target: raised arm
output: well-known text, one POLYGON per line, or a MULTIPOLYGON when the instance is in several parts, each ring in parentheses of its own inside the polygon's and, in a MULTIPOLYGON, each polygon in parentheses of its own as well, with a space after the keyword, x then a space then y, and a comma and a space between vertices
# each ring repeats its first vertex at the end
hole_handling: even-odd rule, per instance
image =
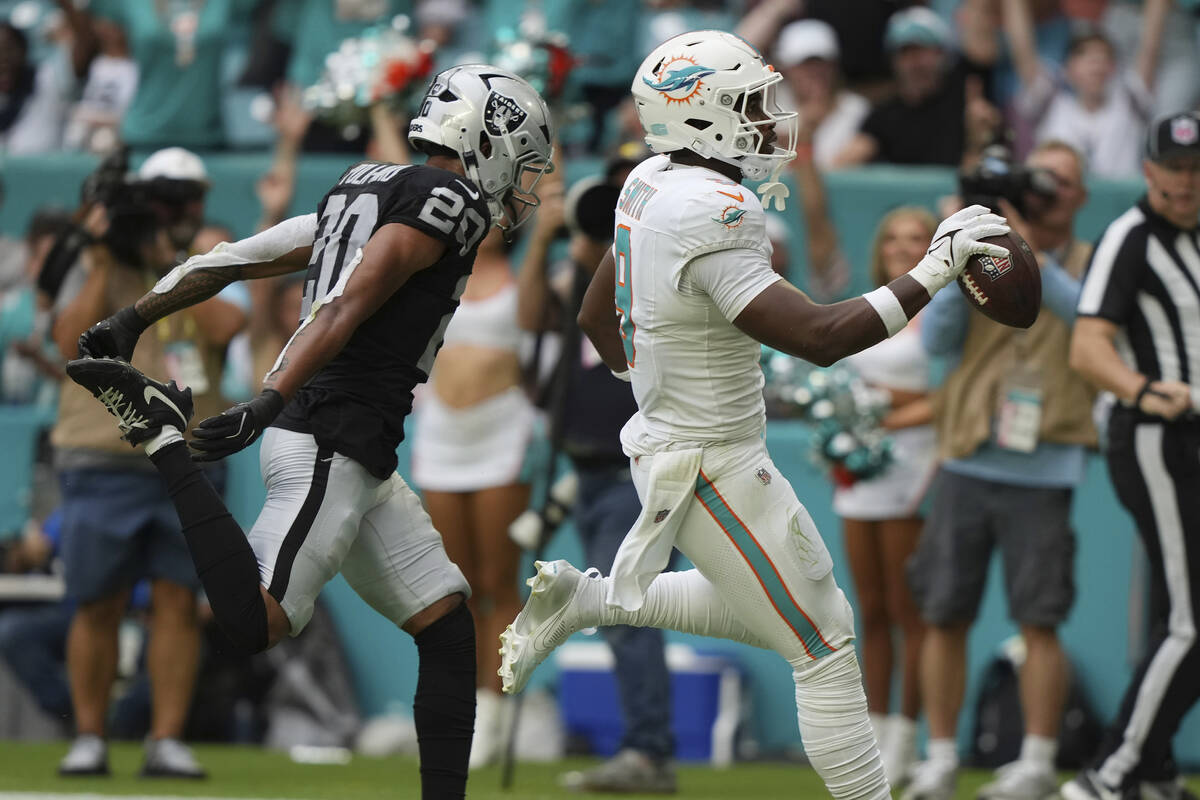
POLYGON ((79 341, 79 356, 84 357, 117 357, 129 360, 140 335, 149 325, 174 312, 211 298, 233 281, 273 276, 306 268, 310 256, 316 228, 316 214, 290 218, 265 231, 234 243, 222 243, 206 254, 194 256, 168 273, 145 295, 135 303, 85 331, 79 341))
POLYGON ((1011 58, 1022 85, 1028 87, 1037 79, 1043 68, 1036 49, 1034 22, 1028 0, 1003 0, 1003 23, 1011 58))
POLYGON ((1143 7, 1142 30, 1134 67, 1146 88, 1153 89, 1160 55, 1162 38, 1172 0, 1146 0, 1143 7))
POLYGON ((222 414, 204 420, 196 427, 192 444, 197 460, 208 461, 221 459, 251 444, 280 412, 301 386, 343 349, 358 327, 381 307, 415 273, 430 266, 440 258, 445 248, 445 243, 403 223, 388 223, 379 228, 341 272, 338 281, 322 301, 316 302, 283 349, 270 372, 264 378, 262 392, 250 401, 236 405, 222 414))

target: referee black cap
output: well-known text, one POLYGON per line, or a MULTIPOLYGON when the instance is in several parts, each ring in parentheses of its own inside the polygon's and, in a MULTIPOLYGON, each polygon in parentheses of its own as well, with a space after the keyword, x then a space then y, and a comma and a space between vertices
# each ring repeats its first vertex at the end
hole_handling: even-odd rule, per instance
POLYGON ((1200 114, 1189 111, 1175 113, 1160 117, 1151 124, 1148 130, 1146 145, 1146 159, 1159 162, 1182 156, 1200 157, 1200 114))

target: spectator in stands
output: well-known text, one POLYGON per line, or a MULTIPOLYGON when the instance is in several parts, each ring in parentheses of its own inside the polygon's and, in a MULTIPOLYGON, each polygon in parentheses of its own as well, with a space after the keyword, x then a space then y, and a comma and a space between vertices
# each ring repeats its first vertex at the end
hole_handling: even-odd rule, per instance
MULTIPOLYGON (((231 29, 251 12, 255 0, 224 0, 220 2, 166 2, 147 4, 139 0, 94 0, 88 8, 101 32, 106 25, 119 26, 137 65, 138 86, 121 124, 121 140, 133 148, 146 150, 176 145, 199 150, 220 148, 225 140, 221 109, 223 84, 222 65, 231 29)), ((101 41, 120 35, 115 32, 102 32, 101 41)))
MULTIPOLYGON (((140 576, 151 579, 150 639, 147 653, 154 712, 142 775, 200 777, 205 773, 179 739, 192 693, 199 643, 196 609, 197 578, 176 515, 161 480, 121 442, 106 434, 107 416, 80 387, 64 381, 57 424, 51 436, 63 494, 63 556, 68 594, 79 603, 68 638, 68 666, 78 736, 59 768, 63 775, 108 774, 105 721, 116 663, 118 625, 124 615, 131 586, 140 576)), ((133 302, 186 251, 201 224, 207 178, 201 159, 185 150, 172 148, 150 155, 131 182, 105 208, 108 229, 99 242, 85 250, 82 263, 60 291, 53 334, 64 358, 76 356, 78 336, 89 326, 133 302)), ((222 293, 142 339, 132 361, 153 375, 192 387, 199 418, 218 413, 227 405, 218 392, 225 346, 245 322, 245 295, 222 293)), ((209 475, 221 486, 221 471, 209 475)))
MULTIPOLYGON (((621 542, 642 509, 620 441, 620 430, 637 408, 629 385, 613 377, 575 321, 583 295, 604 253, 611 247, 615 207, 621 187, 613 180, 621 164, 610 164, 609 175, 572 186, 568 214, 570 238, 565 259, 552 266, 548 250, 564 220, 562 197, 548 198, 541 208, 518 279, 518 321, 530 333, 557 334, 564 350, 550 391, 552 424, 562 431, 562 445, 578 480, 578 494, 571 513, 588 565, 609 574, 621 542)), ((669 763, 675 748, 670 726, 670 681, 665 661, 663 635, 658 629, 617 626, 600 629, 614 656, 616 681, 625 730, 617 755, 595 768, 562 776, 566 787, 581 791, 614 792, 666 792, 676 790, 676 777, 669 763)))
POLYGON ((1092 247, 1074 236, 1074 218, 1086 200, 1084 159, 1065 142, 1044 142, 1027 160, 1027 166, 1047 171, 1057 185, 1053 198, 1026 195, 1022 214, 1005 201, 998 204, 1012 228, 1034 248, 1041 266, 1043 308, 1036 322, 1027 330, 1004 326, 972 311, 960 293, 942 293, 922 313, 921 338, 930 354, 960 359, 939 393, 935 419, 941 464, 934 486, 933 503, 916 552, 908 566, 910 584, 928 628, 921 658, 921 695, 930 731, 927 760, 916 767, 906 797, 945 800, 953 795, 958 763, 956 732, 965 684, 967 632, 978 611, 994 546, 1003 553, 1009 614, 1020 627, 1027 654, 1019 680, 1025 734, 1019 760, 998 769, 995 781, 980 790, 980 798, 1046 797, 1056 791, 1055 758, 1067 683, 1067 662, 1056 632, 1074 603, 1074 535, 1070 526, 1072 493, 1085 477, 1087 448, 1096 445, 1096 433, 1091 417, 1093 390, 1068 365, 1069 338, 1080 281, 1092 247))
POLYGON ((996 50, 993 24, 978 1, 964 5, 960 33, 962 54, 953 51, 954 33, 938 15, 926 7, 916 6, 894 14, 888 22, 885 44, 891 58, 897 95, 876 105, 835 160, 835 166, 847 166, 876 161, 898 164, 934 164, 957 166, 969 161, 992 139, 1000 121, 999 112, 984 97, 988 69, 995 59, 996 50))
POLYGON ((70 94, 74 87, 74 79, 66 50, 56 49, 37 66, 30 60, 30 44, 24 32, 8 22, 0 22, 0 154, 25 155, 55 151, 60 147, 70 94))
MULTIPOLYGON (((25 603, 0 607, 0 654, 14 675, 28 690, 41 709, 48 715, 59 720, 70 720, 72 708, 65 667, 65 641, 74 609, 70 602, 53 602, 25 603)), ((0 550, 0 573, 11 574, 48 573, 60 543, 62 520, 62 512, 56 511, 42 523, 30 520, 20 538, 6 543, 0 550)))
POLYGON ((79 49, 91 47, 96 51, 89 61, 81 96, 71 111, 64 137, 64 148, 103 154, 111 152, 118 146, 123 117, 133 101, 138 85, 138 66, 131 57, 124 31, 118 26, 110 24, 94 24, 90 17, 67 2, 68 14, 79 49))
POLYGON ((493 762, 502 754, 509 728, 509 699, 500 695, 498 637, 520 610, 518 587, 519 548, 508 536, 508 525, 528 507, 532 478, 527 458, 535 436, 536 411, 521 388, 520 350, 523 336, 517 324, 517 286, 509 258, 509 247, 499 229, 493 229, 481 243, 458 307, 448 325, 428 385, 418 405, 412 448, 412 476, 436 529, 441 533, 448 556, 461 568, 473 591, 468 602, 475 620, 477 647, 477 715, 469 765, 474 768, 493 762))
POLYGON ((0 403, 37 403, 52 409, 58 383, 64 376, 57 354, 48 352, 49 312, 39 301, 35 287, 37 279, 47 255, 57 239, 71 224, 70 218, 65 212, 52 209, 42 209, 35 212, 27 229, 24 251, 27 255, 23 282, 0 292, 0 403))
MULTIPOLYGON (((1200 4, 1195 0, 1178 0, 1169 4, 1163 29, 1160 56, 1154 81, 1154 112, 1156 116, 1183 109, 1200 107, 1200 4)), ((1148 4, 1143 0, 1110 0, 1099 22, 1117 52, 1119 61, 1123 64, 1137 63, 1145 26, 1149 19, 1144 17, 1148 4)))
POLYGON ((1027 0, 1004 0, 1004 21, 1009 47, 1022 86, 1014 107, 1020 125, 1033 129, 1035 142, 1053 139, 1068 142, 1085 156, 1096 175, 1112 178, 1134 178, 1140 168, 1140 150, 1146 126, 1153 112, 1153 88, 1163 28, 1171 0, 1146 0, 1140 46, 1133 67, 1120 73, 1113 44, 1096 28, 1088 29, 1075 36, 1068 47, 1065 64, 1061 71, 1041 60, 1036 50, 1032 21, 1027 0))
POLYGON ((823 170, 831 168, 842 147, 859 129, 869 110, 867 100, 840 87, 839 50, 835 32, 829 25, 818 20, 801 20, 790 24, 781 31, 775 47, 775 66, 784 73, 786 86, 790 92, 792 103, 800 115, 800 124, 812 128, 811 141, 806 146, 812 148, 812 158, 817 167, 823 170))

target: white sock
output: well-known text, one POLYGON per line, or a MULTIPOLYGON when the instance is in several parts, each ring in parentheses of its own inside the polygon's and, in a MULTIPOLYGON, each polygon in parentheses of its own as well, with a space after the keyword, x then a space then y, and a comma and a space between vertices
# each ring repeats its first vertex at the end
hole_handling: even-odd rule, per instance
POLYGON ((1020 760, 1035 765, 1040 769, 1053 772, 1058 746, 1057 740, 1051 738, 1027 734, 1023 737, 1020 755, 1020 760))
POLYGON ((894 740, 898 743, 915 742, 918 731, 917 721, 902 714, 891 714, 887 719, 888 733, 889 738, 894 740))
POLYGON ((890 791, 871 726, 856 653, 852 647, 846 647, 832 655, 798 665, 793 662, 798 722, 806 755, 833 797, 860 800, 889 800, 890 791))
POLYGON ((183 441, 182 433, 176 428, 168 425, 164 425, 156 436, 145 442, 144 446, 145 452, 149 457, 162 448, 177 441, 183 441))
POLYGON ((959 759, 958 760, 957 744, 954 739, 930 739, 927 745, 927 752, 929 760, 941 763, 952 767, 957 768, 959 759))
POLYGON ((888 715, 876 712, 870 712, 868 716, 881 752, 885 750, 887 741, 890 736, 890 730, 888 724, 888 715))
POLYGON ((678 572, 665 572, 656 577, 648 588, 641 608, 633 612, 606 605, 605 600, 609 578, 590 581, 577 600, 585 627, 619 625, 656 628, 732 640, 767 649, 771 649, 741 623, 732 613, 728 604, 718 594, 714 586, 696 569, 678 572))

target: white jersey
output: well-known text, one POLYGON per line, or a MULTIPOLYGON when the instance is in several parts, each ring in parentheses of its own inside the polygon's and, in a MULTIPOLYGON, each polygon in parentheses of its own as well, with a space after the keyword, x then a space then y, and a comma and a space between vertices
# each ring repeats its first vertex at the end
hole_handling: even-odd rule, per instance
POLYGON ((707 168, 673 165, 666 156, 656 156, 635 167, 625 184, 616 211, 614 253, 616 260, 615 298, 633 390, 639 409, 621 432, 625 452, 632 457, 678 447, 730 442, 761 434, 764 429, 763 375, 759 365, 760 344, 731 324, 751 300, 781 278, 770 269, 771 246, 765 231, 765 213, 757 196, 747 188, 707 168))

